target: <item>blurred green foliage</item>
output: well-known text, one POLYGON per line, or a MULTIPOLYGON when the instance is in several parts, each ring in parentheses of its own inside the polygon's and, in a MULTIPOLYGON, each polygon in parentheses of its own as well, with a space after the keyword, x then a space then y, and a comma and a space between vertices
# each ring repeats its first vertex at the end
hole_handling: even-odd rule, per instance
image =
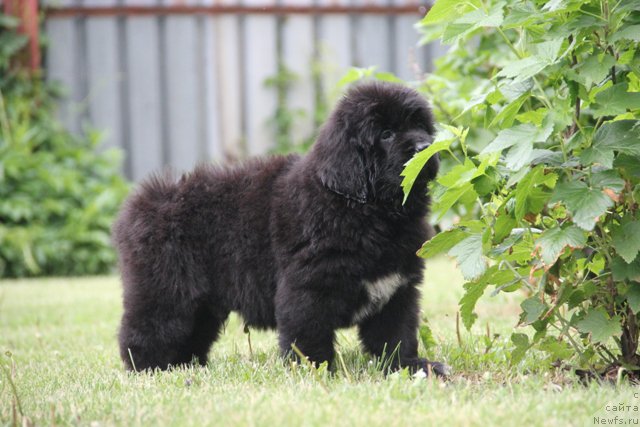
POLYGON ((84 275, 110 272, 115 263, 115 254, 110 244, 110 226, 119 206, 128 190, 128 185, 120 174, 121 153, 114 150, 98 150, 99 135, 93 131, 78 137, 66 131, 56 117, 56 92, 54 86, 44 81, 41 76, 29 74, 12 65, 12 60, 27 41, 15 32, 16 20, 0 13, 0 277, 15 277, 57 275, 84 275))

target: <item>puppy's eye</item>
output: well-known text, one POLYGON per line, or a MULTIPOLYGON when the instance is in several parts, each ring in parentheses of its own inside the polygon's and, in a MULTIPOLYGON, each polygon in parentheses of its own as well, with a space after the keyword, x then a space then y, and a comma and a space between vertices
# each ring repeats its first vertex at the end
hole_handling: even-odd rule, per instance
POLYGON ((381 140, 385 141, 389 141, 393 139, 395 135, 395 134, 393 131, 389 130, 384 130, 381 135, 381 140))

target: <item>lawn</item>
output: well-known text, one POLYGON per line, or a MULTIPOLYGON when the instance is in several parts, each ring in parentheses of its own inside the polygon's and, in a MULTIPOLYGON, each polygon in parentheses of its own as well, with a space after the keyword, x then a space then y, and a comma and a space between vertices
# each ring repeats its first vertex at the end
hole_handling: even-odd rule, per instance
MULTIPOLYGON (((208 366, 150 374, 125 374, 117 354, 116 331, 121 311, 119 280, 115 277, 0 281, 0 425, 159 425, 192 426, 215 425, 313 426, 540 425, 593 425, 595 418, 617 424, 631 413, 614 411, 610 405, 639 405, 637 388, 626 385, 579 384, 572 372, 540 369, 545 355, 531 353, 516 367, 508 366, 509 336, 515 326, 518 310, 517 295, 500 295, 478 305, 479 320, 471 334, 461 329, 459 341, 456 332, 457 302, 461 295, 462 278, 449 260, 441 259, 430 262, 423 287, 423 311, 428 317, 438 345, 427 352, 435 359, 448 362, 455 371, 449 382, 411 377, 405 371, 385 377, 375 369, 375 363, 360 351, 354 330, 340 332, 337 345, 345 363, 333 376, 322 370, 313 372, 305 366, 288 367, 278 358, 275 333, 251 331, 251 350, 241 320, 232 316, 220 341, 213 348, 208 366), (489 350, 487 334, 495 338, 489 350)), ((639 423, 636 417, 629 424, 639 423)))

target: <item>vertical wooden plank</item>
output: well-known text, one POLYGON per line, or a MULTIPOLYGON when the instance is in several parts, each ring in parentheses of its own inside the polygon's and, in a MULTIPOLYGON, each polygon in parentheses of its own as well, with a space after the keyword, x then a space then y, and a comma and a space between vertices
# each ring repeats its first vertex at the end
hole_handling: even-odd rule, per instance
MULTIPOLYGON (((347 15, 331 14, 321 16, 318 20, 319 30, 318 28, 319 37, 318 41, 323 91, 326 97, 331 101, 337 94, 336 86, 339 80, 354 63, 351 39, 351 23, 352 19, 347 15)), ((349 0, 319 0, 318 4, 321 6, 326 6, 334 4, 346 6, 349 5, 349 0)))
MULTIPOLYGON (((403 15, 395 17, 395 45, 393 48, 395 68, 397 75, 404 80, 412 81, 420 78, 419 76, 420 72, 425 72, 425 62, 426 58, 424 46, 418 46, 419 36, 418 32, 414 27, 421 17, 417 15, 403 15)), ((415 5, 417 10, 419 3, 415 0, 392 0, 392 4, 400 6, 403 5, 415 5)))
MULTIPOLYGON (((380 15, 367 14, 356 17, 355 23, 356 39, 354 56, 356 65, 365 67, 376 66, 378 71, 392 71, 390 46, 392 43, 393 34, 390 30, 390 21, 388 16, 380 15)), ((362 6, 366 4, 387 5, 389 0, 355 0, 354 4, 362 6)))
MULTIPOLYGON (((219 116, 221 112, 217 108, 218 91, 217 84, 219 77, 217 73, 217 67, 215 54, 216 38, 216 22, 212 16, 201 17, 198 27, 198 45, 197 49, 198 63, 198 76, 200 96, 200 130, 202 141, 201 156, 207 161, 221 162, 224 158, 224 148, 221 142, 221 133, 219 116)), ((206 0, 203 4, 211 4, 206 0)))
MULTIPOLYGON (((65 95, 64 99, 59 102, 59 110, 58 115, 67 130, 78 135, 80 131, 77 104, 81 98, 77 84, 79 80, 77 63, 78 59, 78 41, 76 35, 76 26, 74 18, 57 18, 50 20, 46 20, 45 29, 49 41, 49 45, 45 57, 46 77, 48 81, 57 82, 62 85, 65 95)), ((62 0, 55 3, 51 0, 44 5, 74 6, 74 0, 62 0)))
MULTIPOLYGON (((274 144, 272 133, 268 130, 268 124, 276 109, 276 94, 274 90, 265 87, 265 80, 275 75, 277 71, 276 48, 276 17, 264 15, 249 15, 244 18, 244 42, 240 49, 243 56, 244 70, 244 98, 247 147, 248 154, 253 155, 266 153, 274 144)), ((269 0, 246 0, 247 5, 257 6, 269 4, 269 0)))
MULTIPOLYGON (((129 89, 130 84, 129 77, 129 65, 128 61, 129 51, 127 40, 128 40, 128 33, 127 18, 119 15, 116 19, 116 24, 117 32, 116 36, 117 50, 117 61, 119 72, 118 90, 119 104, 119 114, 121 125, 119 136, 122 146, 125 151, 124 164, 124 170, 126 175, 129 179, 133 179, 134 174, 133 170, 132 147, 131 116, 130 90, 129 89)), ((122 0, 118 0, 120 5, 122 0)))
MULTIPOLYGON (((158 171, 163 164, 161 130, 160 62, 157 17, 134 16, 126 18, 126 60, 128 67, 127 75, 122 77, 127 79, 128 93, 130 133, 130 150, 132 173, 132 178, 137 181, 143 178, 153 171, 158 171)), ((136 5, 151 5, 156 3, 152 0, 128 0, 125 4, 136 5)))
MULTIPOLYGON (((165 103, 167 125, 167 156, 165 162, 180 172, 189 170, 199 161, 206 160, 201 158, 199 125, 199 104, 198 81, 197 56, 201 53, 196 51, 197 45, 197 18, 193 16, 170 15, 165 18, 165 24, 160 47, 161 53, 164 57, 161 65, 164 69, 164 81, 160 83, 165 85, 166 98, 161 101, 165 103)), ((195 1, 182 1, 183 5, 195 5, 195 1)), ((165 0, 164 5, 174 4, 174 1, 165 0)))
MULTIPOLYGON (((90 125, 103 133, 102 147, 115 147, 126 148, 122 140, 121 103, 119 85, 122 77, 118 57, 118 33, 117 17, 89 17, 86 22, 87 84, 88 91, 87 98, 90 121, 90 125)), ((115 4, 113 0, 85 0, 84 5, 89 6, 107 6, 115 4)))
MULTIPOLYGON (((200 18, 198 29, 198 45, 197 49, 199 90, 201 94, 200 101, 200 131, 202 139, 201 156, 208 161, 221 162, 224 158, 224 149, 221 139, 221 133, 220 112, 217 107, 218 93, 218 81, 220 77, 217 72, 216 50, 217 40, 217 23, 215 17, 207 16, 200 18)), ((213 5, 213 0, 203 0, 202 5, 213 5)))
MULTIPOLYGON (((300 144, 313 133, 314 99, 314 86, 312 70, 314 58, 314 33, 312 16, 292 15, 283 20, 283 61, 287 68, 298 77, 292 82, 287 99, 288 108, 296 113, 301 110, 305 115, 294 120, 291 132, 291 139, 294 144, 300 144)), ((302 6, 308 4, 310 0, 288 0, 286 5, 298 5, 302 6)))
MULTIPOLYGON (((211 82, 210 94, 207 103, 207 114, 210 119, 217 118, 218 129, 212 128, 211 144, 215 143, 215 135, 218 135, 219 145, 216 149, 212 151, 214 158, 221 161, 241 158, 244 154, 245 138, 243 127, 243 84, 241 48, 243 36, 241 30, 241 18, 235 15, 221 15, 213 18, 211 23, 212 37, 207 43, 207 50, 211 50, 212 56, 207 63, 214 69, 207 71, 207 81, 211 82)), ((207 0, 208 4, 219 2, 221 4, 235 4, 235 0, 207 0)))

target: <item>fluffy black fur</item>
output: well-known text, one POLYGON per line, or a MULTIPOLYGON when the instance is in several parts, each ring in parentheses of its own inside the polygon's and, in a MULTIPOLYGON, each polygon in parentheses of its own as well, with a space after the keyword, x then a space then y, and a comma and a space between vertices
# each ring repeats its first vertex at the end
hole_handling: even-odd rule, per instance
POLYGON ((364 349, 379 357, 399 349, 390 362, 392 367, 405 366, 442 373, 444 366, 417 357, 417 331, 419 319, 419 286, 424 266, 415 253, 428 236, 426 183, 437 174, 438 158, 430 160, 403 206, 400 174, 406 161, 432 141, 435 132, 431 112, 425 100, 416 91, 395 84, 369 83, 352 88, 335 109, 310 152, 304 157, 292 155, 254 160, 229 169, 203 165, 176 181, 166 176, 151 177, 127 200, 114 227, 114 241, 119 253, 124 289, 124 311, 119 336, 121 358, 128 369, 163 368, 196 360, 203 365, 230 311, 237 311, 249 327, 278 329, 281 352, 288 354, 294 343, 313 362, 333 361, 335 329, 357 325, 364 349))

